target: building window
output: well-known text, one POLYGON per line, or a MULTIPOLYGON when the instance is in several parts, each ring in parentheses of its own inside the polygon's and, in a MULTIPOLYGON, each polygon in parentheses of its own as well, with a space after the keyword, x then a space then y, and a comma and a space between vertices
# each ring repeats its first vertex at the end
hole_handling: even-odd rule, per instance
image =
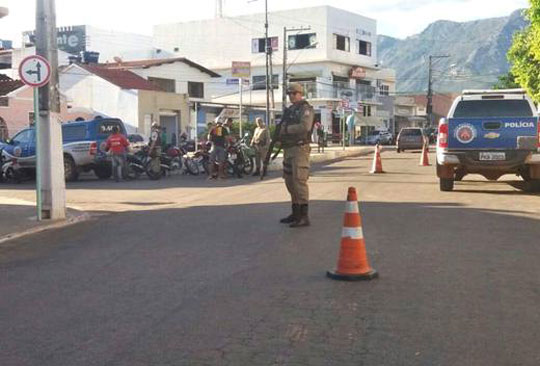
POLYGON ((389 86, 387 85, 382 84, 380 85, 379 94, 382 96, 389 96, 389 86))
POLYGON ((350 38, 342 35, 334 34, 334 45, 335 49, 343 51, 350 52, 350 38))
POLYGON ((190 98, 196 98, 203 99, 204 97, 204 84, 201 82, 188 82, 188 94, 190 98))
POLYGON ((368 42, 360 40, 358 42, 358 52, 360 55, 371 56, 372 54, 372 46, 371 42, 368 42))
POLYGON ((303 49, 310 47, 314 47, 317 41, 316 38, 316 34, 314 33, 309 33, 311 34, 306 34, 290 35, 288 38, 288 45, 290 50, 294 50, 303 49))
MULTIPOLYGON (((266 89, 266 75, 260 75, 258 76, 253 76, 252 81, 252 90, 262 90, 266 89)), ((279 87, 279 75, 275 74, 273 74, 271 80, 271 88, 276 89, 279 87)))
POLYGON ((166 92, 175 93, 175 80, 169 79, 168 79, 149 77, 148 79, 153 85, 166 92))
POLYGON ((363 117, 370 117, 372 116, 372 112, 371 107, 372 106, 365 105, 361 106, 361 108, 363 117))
MULTIPOLYGON (((265 53, 265 41, 264 43, 265 38, 258 38, 256 39, 252 39, 252 53, 265 53)), ((268 46, 272 47, 273 52, 274 51, 278 51, 279 41, 278 42, 278 37, 271 37, 269 38, 268 39, 268 46)))

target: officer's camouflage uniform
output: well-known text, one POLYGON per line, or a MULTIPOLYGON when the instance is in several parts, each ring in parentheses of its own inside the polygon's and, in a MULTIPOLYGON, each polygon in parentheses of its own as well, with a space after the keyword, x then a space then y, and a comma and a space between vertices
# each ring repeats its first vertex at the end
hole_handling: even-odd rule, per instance
POLYGON ((303 100, 292 105, 286 109, 283 119, 280 136, 281 145, 284 151, 283 168, 283 176, 285 180, 286 186, 291 196, 293 214, 282 220, 283 223, 291 223, 292 227, 309 225, 308 213, 309 195, 309 190, 308 183, 310 164, 310 155, 311 149, 310 144, 314 118, 314 112, 312 106, 303 100))

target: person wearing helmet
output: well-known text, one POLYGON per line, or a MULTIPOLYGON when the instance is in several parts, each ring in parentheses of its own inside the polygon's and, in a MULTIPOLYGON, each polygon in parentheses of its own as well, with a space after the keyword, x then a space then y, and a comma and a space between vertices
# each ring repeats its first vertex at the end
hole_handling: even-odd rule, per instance
POLYGON ((292 207, 292 213, 287 217, 280 220, 281 223, 288 224, 293 228, 301 227, 305 227, 310 225, 308 214, 309 200, 309 193, 308 180, 310 172, 310 156, 311 148, 310 146, 314 120, 314 113, 313 108, 308 102, 303 99, 303 88, 300 84, 294 83, 289 86, 287 93, 292 105, 285 110, 280 131, 279 139, 284 152, 283 165, 283 175, 287 189, 291 195, 292 207))

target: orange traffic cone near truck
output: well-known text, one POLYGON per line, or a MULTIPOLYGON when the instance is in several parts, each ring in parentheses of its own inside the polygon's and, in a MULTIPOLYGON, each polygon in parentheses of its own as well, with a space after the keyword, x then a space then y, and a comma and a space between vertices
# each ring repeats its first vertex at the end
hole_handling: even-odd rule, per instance
POLYGON ((372 174, 377 174, 384 173, 382 165, 382 160, 380 152, 380 146, 378 143, 375 147, 375 151, 372 169, 370 172, 372 174))
POLYGON ((426 139, 424 139, 424 141, 420 163, 419 165, 422 166, 431 166, 431 164, 429 162, 429 141, 426 139))
POLYGON ((333 279, 347 281, 370 280, 378 277, 378 274, 369 264, 366 251, 362 225, 362 220, 359 211, 356 189, 353 187, 349 188, 344 218, 344 223, 342 233, 341 244, 337 267, 334 271, 328 271, 327 276, 333 279))

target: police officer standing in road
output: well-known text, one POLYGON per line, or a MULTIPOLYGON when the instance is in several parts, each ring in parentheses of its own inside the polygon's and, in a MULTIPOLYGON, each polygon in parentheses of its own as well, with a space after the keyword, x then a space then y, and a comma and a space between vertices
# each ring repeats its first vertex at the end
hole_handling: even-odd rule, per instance
POLYGON ((283 165, 283 175, 286 186, 291 196, 292 206, 292 214, 287 217, 280 220, 281 223, 290 224, 292 228, 310 226, 308 214, 309 200, 309 191, 308 182, 310 166, 311 136, 313 128, 314 116, 313 108, 308 102, 303 99, 303 87, 299 84, 290 84, 287 92, 292 105, 286 109, 283 118, 279 138, 284 152, 283 165))

